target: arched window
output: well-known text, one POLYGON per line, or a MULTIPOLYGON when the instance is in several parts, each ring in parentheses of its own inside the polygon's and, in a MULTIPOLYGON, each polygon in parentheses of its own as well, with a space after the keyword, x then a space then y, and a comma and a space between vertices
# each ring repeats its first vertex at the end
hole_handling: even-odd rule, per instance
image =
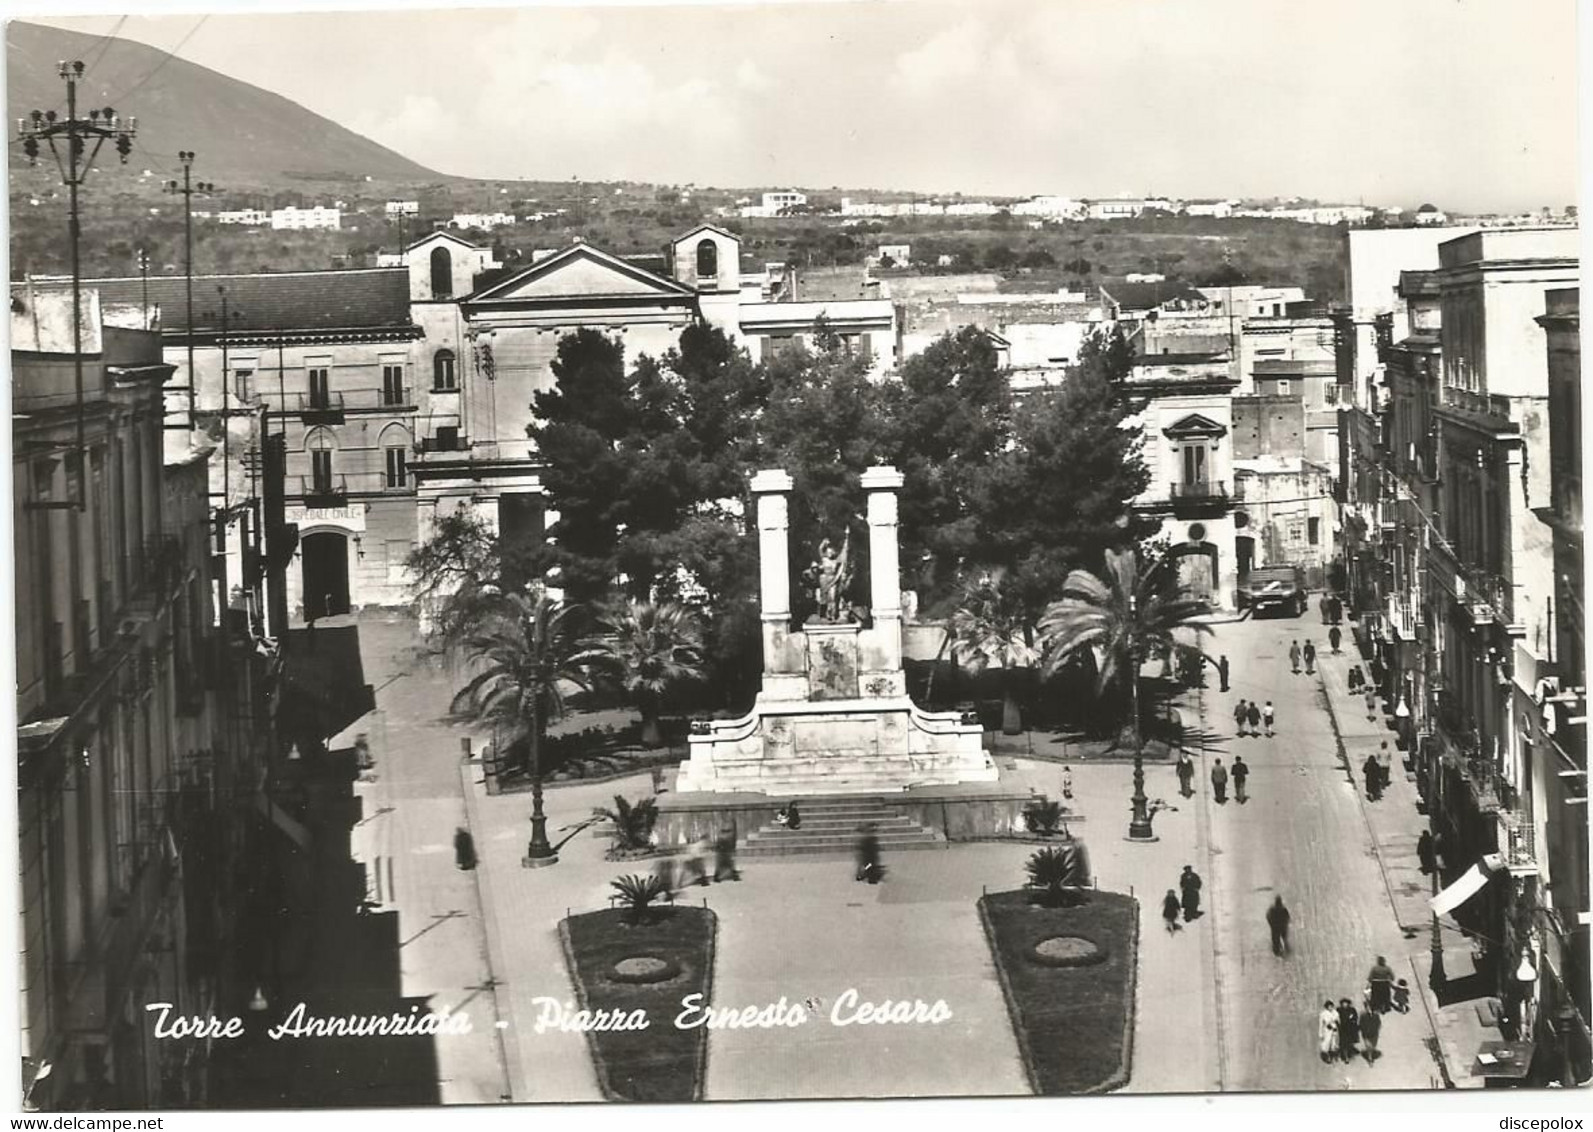
POLYGON ((446 298, 452 296, 452 273, 451 254, 447 248, 439 246, 431 252, 430 261, 431 293, 433 298, 446 298))
POLYGON ((711 239, 705 237, 697 246, 696 252, 697 276, 701 280, 718 278, 717 246, 711 239))
POLYGON ((408 486, 407 461, 413 441, 409 430, 396 422, 383 429, 379 442, 384 454, 384 487, 388 490, 403 490, 408 486))
POLYGON ((457 391, 457 380, 455 368, 455 355, 450 349, 439 349, 434 355, 434 392, 450 392, 457 391))

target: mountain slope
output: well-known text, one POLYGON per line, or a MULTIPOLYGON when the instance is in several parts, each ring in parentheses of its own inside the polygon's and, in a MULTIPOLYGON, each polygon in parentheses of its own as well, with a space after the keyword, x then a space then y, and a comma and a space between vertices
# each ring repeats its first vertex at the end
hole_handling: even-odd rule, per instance
POLYGON ((422 182, 448 179, 283 97, 132 40, 115 39, 107 47, 100 37, 12 20, 7 26, 7 103, 11 122, 35 109, 64 111, 65 85, 57 73, 57 61, 80 59, 91 65, 79 87, 79 108, 112 106, 119 114, 138 116, 138 137, 130 164, 153 161, 172 168, 179 150, 195 150, 198 175, 230 186, 280 184, 285 177, 371 177, 377 180, 422 182))

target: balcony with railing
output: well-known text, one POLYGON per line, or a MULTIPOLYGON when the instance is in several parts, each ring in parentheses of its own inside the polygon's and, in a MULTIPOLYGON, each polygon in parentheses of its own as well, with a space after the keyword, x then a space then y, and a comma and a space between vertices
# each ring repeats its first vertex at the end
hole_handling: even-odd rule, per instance
POLYGON ((1228 508, 1230 497, 1226 481, 1210 480, 1174 481, 1168 488, 1168 496, 1176 513, 1219 512, 1228 508))
POLYGON ((306 425, 329 424, 342 424, 345 418, 345 405, 344 394, 340 391, 301 393, 297 394, 297 411, 306 425))
POLYGON ((471 446, 469 438, 459 434, 457 430, 440 429, 436 435, 417 438, 414 448, 415 453, 419 455, 458 453, 468 452, 471 446))
POLYGON ((1398 640, 1411 643, 1417 639, 1417 631, 1421 623, 1421 610, 1418 602, 1402 594, 1389 594, 1386 600, 1385 623, 1398 640))
POLYGON ((1501 808, 1495 813, 1498 824, 1498 844, 1507 870, 1516 875, 1531 875, 1537 872, 1536 831, 1530 815, 1518 809, 1501 808))
POLYGON ((1507 578, 1474 566, 1462 565, 1454 580, 1455 599, 1469 615, 1475 628, 1496 622, 1505 629, 1515 625, 1513 586, 1507 578))
POLYGON ((1444 408, 1479 417, 1486 417, 1498 422, 1508 422, 1511 417, 1511 405, 1509 397, 1466 388, 1458 385, 1446 384, 1442 390, 1442 404, 1444 408))
POLYGON ((299 495, 306 507, 339 507, 346 504, 348 492, 347 476, 339 474, 299 476, 299 495))

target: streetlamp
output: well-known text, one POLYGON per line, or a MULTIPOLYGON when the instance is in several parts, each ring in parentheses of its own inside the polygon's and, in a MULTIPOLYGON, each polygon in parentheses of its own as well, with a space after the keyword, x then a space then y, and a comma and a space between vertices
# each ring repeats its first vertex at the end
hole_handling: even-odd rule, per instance
MULTIPOLYGON (((1444 960, 1440 917, 1435 907, 1431 919, 1430 961, 1429 986, 1435 995, 1440 997, 1447 982, 1444 960)), ((1431 888, 1432 896, 1435 902, 1439 894, 1440 872, 1435 863, 1431 878, 1431 888)))
POLYGON ((1518 1040, 1530 1041, 1532 1032, 1531 1015, 1534 988, 1538 978, 1538 973, 1532 961, 1532 950, 1530 944, 1523 947, 1521 960, 1514 974, 1521 1003, 1519 1021, 1518 1040))
POLYGON ((178 157, 183 167, 183 180, 181 184, 171 179, 164 184, 165 193, 183 196, 185 215, 185 262, 187 319, 186 348, 188 382, 189 426, 193 425, 196 412, 197 397, 193 350, 193 270, 192 247, 192 197, 195 192, 212 193, 216 187, 210 182, 191 182, 191 167, 195 157, 194 151, 179 151, 178 157))
POLYGON ((126 163, 136 131, 136 117, 121 118, 111 107, 89 110, 87 119, 77 117, 77 85, 86 70, 83 61, 59 62, 58 75, 67 83, 67 117, 61 121, 55 111, 33 110, 28 117, 17 119, 18 136, 30 166, 37 163, 41 139, 49 146, 69 195, 69 238, 72 285, 73 347, 76 411, 77 499, 54 506, 86 510, 86 414, 82 339, 79 190, 105 141, 114 138, 121 164, 126 163), (55 142, 58 137, 65 138, 64 155, 55 142), (89 139, 95 141, 92 151, 86 150, 89 139))
POLYGON ((1127 643, 1131 697, 1131 722, 1133 737, 1133 793, 1131 797, 1131 821, 1128 834, 1129 841, 1156 841, 1152 825, 1153 818, 1144 786, 1143 740, 1140 715, 1139 683, 1142 660, 1136 628, 1139 592, 1141 585, 1147 586, 1171 553, 1171 547, 1156 557, 1142 576, 1138 572, 1135 551, 1125 551, 1131 565, 1128 595, 1129 630, 1127 643))

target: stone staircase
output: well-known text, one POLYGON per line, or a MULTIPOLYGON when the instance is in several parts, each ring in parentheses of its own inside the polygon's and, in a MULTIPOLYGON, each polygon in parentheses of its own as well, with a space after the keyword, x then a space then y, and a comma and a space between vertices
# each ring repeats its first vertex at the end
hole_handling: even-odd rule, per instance
POLYGON ((742 856, 775 856, 805 854, 851 855, 855 850, 861 825, 871 823, 884 855, 896 850, 945 848, 949 845, 942 835, 919 824, 878 797, 859 795, 855 796, 832 796, 811 800, 796 798, 800 816, 800 829, 792 830, 772 821, 746 837, 737 849, 742 856))

